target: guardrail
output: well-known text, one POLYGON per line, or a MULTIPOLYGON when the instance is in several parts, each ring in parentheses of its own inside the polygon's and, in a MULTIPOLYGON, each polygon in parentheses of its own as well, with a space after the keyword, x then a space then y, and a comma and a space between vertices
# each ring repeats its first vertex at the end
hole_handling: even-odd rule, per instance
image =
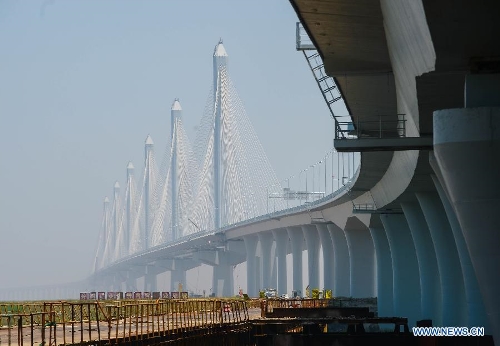
POLYGON ((358 117, 356 123, 350 122, 339 122, 335 132, 335 139, 385 138, 402 138, 406 137, 406 123, 405 114, 399 114, 395 115, 372 115, 369 120, 364 120, 360 117, 358 117))
POLYGON ((170 301, 166 300, 144 301, 64 302, 55 302, 20 304, 0 304, 0 341, 9 345, 35 345, 48 345, 87 344, 107 340, 113 343, 131 343, 137 340, 154 337, 170 340, 208 333, 217 333, 227 327, 244 326, 249 320, 248 309, 245 301, 235 300, 205 300, 192 299, 184 301, 170 301))
MULTIPOLYGON (((332 201, 348 192, 352 187, 359 176, 361 165, 358 165, 352 177, 345 181, 343 186, 329 194, 312 202, 293 207, 282 209, 274 212, 261 215, 245 220, 240 221, 236 223, 224 226, 219 229, 201 231, 181 237, 172 242, 164 244, 157 245, 146 250, 129 255, 118 260, 100 269, 98 272, 109 270, 117 265, 140 257, 146 254, 161 250, 170 247, 208 236, 222 235, 226 231, 233 228, 248 225, 254 223, 282 217, 286 215, 297 213, 305 211, 309 211, 322 205, 332 201)), ((222 237, 220 241, 224 241, 222 237)))

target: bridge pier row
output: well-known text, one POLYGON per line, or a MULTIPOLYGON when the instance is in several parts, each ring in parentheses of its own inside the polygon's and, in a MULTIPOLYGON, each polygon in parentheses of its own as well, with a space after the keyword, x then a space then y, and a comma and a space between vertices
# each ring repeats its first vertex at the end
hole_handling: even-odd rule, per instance
POLYGON ((347 242, 349 254, 350 278, 350 296, 355 298, 370 297, 375 296, 375 258, 373 242, 368 228, 356 217, 348 217, 344 231, 347 242))
POLYGON ((436 252, 429 228, 419 203, 415 201, 401 203, 402 208, 406 219, 408 223, 415 247, 418 263, 420 275, 421 299, 422 319, 432 319, 434 326, 443 326, 443 302, 442 285, 436 256, 436 252))
POLYGON ((380 217, 385 229, 389 244, 392 256, 394 312, 396 316, 407 316, 410 327, 416 325, 416 321, 421 318, 421 299, 420 276, 415 248, 407 222, 404 215, 394 214, 382 214, 380 217))
POLYGON ((500 208, 500 163, 499 159, 500 145, 500 110, 498 97, 486 98, 489 91, 499 90, 500 80, 499 75, 470 75, 466 81, 466 106, 475 108, 462 108, 434 111, 434 153, 437 165, 442 175, 445 188, 462 230, 479 285, 491 329, 485 331, 493 335, 495 343, 500 343, 500 329, 495 327, 500 326, 500 277, 500 254, 498 250, 500 242, 500 233, 498 229, 498 212, 500 208), (496 77, 496 89, 487 84, 495 82, 496 77), (481 83, 481 78, 492 80, 481 83), (477 99, 472 98, 477 94, 477 99))
POLYGON ((370 231, 374 245, 376 258, 377 267, 376 271, 377 275, 377 284, 376 288, 377 300, 377 309, 379 317, 389 317, 394 316, 393 288, 393 277, 391 253, 385 230, 382 225, 378 225, 370 228, 370 231))
POLYGON ((277 291, 279 295, 288 293, 287 284, 287 265, 286 260, 287 254, 287 250, 289 239, 286 229, 277 229, 272 231, 276 246, 277 272, 277 291))
MULTIPOLYGON (((455 213, 445 192, 437 176, 433 175, 432 178, 446 212, 455 240, 464 278, 465 292, 467 304, 467 324, 469 327, 476 326, 488 326, 488 321, 485 308, 474 269, 471 260, 465 239, 461 228, 455 213)), ((437 166, 433 165, 435 159, 432 155, 431 166, 438 170, 437 166)))
POLYGON ((311 290, 316 288, 320 290, 319 283, 320 285, 319 276, 319 253, 320 241, 316 225, 307 225, 302 227, 302 229, 306 244, 307 248, 308 264, 308 280, 307 284, 309 285, 311 290))
POLYGON ((270 288, 274 287, 272 284, 272 275, 274 263, 275 262, 270 259, 273 258, 271 253, 273 242, 273 237, 271 232, 262 232, 258 234, 261 253, 261 270, 262 280, 261 280, 263 288, 270 288))
POLYGON ((320 240, 322 250, 323 258, 323 283, 324 289, 331 289, 333 293, 334 281, 334 262, 333 247, 332 240, 330 234, 326 225, 316 225, 317 229, 320 240))
POLYGON ((333 296, 343 296, 348 297, 350 294, 350 277, 349 252, 345 235, 343 230, 335 224, 328 224, 327 227, 330 232, 333 246, 334 258, 334 277, 333 296))
POLYGON ((467 325, 465 291, 462 272, 454 238, 451 228, 447 219, 445 211, 437 193, 417 193, 416 195, 428 225, 433 242, 436 249, 437 262, 439 269, 441 281, 442 300, 443 308, 443 316, 442 323, 446 326, 462 326, 467 325))
POLYGON ((247 286, 247 294, 251 297, 257 297, 259 289, 258 285, 258 281, 256 279, 256 252, 258 241, 258 237, 253 235, 243 237, 244 242, 246 251, 246 258, 247 286))
POLYGON ((292 261, 292 291, 297 291, 298 296, 303 296, 304 292, 303 281, 302 274, 303 276, 303 266, 302 255, 304 240, 304 236, 302 230, 300 226, 294 226, 292 227, 287 227, 287 232, 291 243, 292 261))

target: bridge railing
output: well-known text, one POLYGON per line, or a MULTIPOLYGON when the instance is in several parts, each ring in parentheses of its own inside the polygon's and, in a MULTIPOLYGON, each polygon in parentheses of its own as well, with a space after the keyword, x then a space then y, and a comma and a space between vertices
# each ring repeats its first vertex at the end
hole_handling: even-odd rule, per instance
POLYGON ((395 115, 375 115, 367 119, 362 119, 361 117, 357 117, 356 126, 353 126, 352 122, 346 122, 338 123, 342 126, 337 127, 336 130, 335 138, 343 138, 347 139, 352 138, 399 138, 406 137, 406 123, 405 114, 399 114, 395 115))
POLYGON ((248 309, 245 301, 237 300, 206 300, 190 299, 183 301, 162 300, 150 301, 130 301, 60 302, 34 303, 24 304, 1 304, 0 309, 0 340, 9 345, 37 344, 62 345, 78 343, 82 344, 102 340, 115 340, 114 342, 131 342, 145 338, 158 337, 167 340, 182 337, 188 337, 195 332, 203 333, 211 331, 216 333, 222 328, 246 323, 249 319, 248 309))
POLYGON ((293 207, 280 210, 275 212, 262 215, 256 217, 223 227, 222 226, 221 231, 225 231, 232 228, 242 226, 256 222, 262 221, 279 217, 286 215, 300 212, 313 209, 320 206, 324 204, 332 201, 338 197, 346 193, 351 189, 359 174, 360 170, 360 166, 358 166, 353 176, 346 181, 342 187, 327 195, 322 198, 316 200, 312 202, 293 207))
POLYGON ((101 270, 106 270, 115 266, 121 263, 126 262, 144 255, 150 253, 160 250, 164 248, 187 243, 196 239, 212 235, 219 236, 224 232, 235 227, 239 227, 258 222, 280 217, 291 214, 298 213, 314 209, 324 204, 329 203, 341 196, 349 192, 357 179, 360 171, 360 164, 358 164, 355 170, 351 169, 355 172, 342 181, 342 186, 329 194, 324 195, 324 197, 296 206, 275 211, 237 222, 237 223, 226 225, 218 229, 208 230, 204 230, 181 237, 172 242, 155 246, 143 251, 126 256, 115 262, 111 263, 105 267, 101 268, 101 270))

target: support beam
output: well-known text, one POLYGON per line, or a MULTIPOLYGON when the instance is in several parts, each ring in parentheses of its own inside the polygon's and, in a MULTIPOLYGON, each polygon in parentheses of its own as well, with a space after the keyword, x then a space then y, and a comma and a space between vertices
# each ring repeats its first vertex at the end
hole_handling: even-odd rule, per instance
POLYGON ((332 240, 330 234, 326 225, 316 225, 317 229, 320 239, 323 257, 323 277, 324 289, 331 289, 333 293, 334 281, 334 262, 333 247, 332 240))
POLYGON ((432 137, 409 137, 387 138, 378 138, 368 138, 348 139, 336 138, 334 142, 335 148, 338 152, 358 152, 381 151, 396 151, 419 150, 432 150, 432 137))
POLYGON ((319 247, 320 243, 316 225, 308 225, 306 226, 302 226, 302 229, 307 248, 308 264, 308 280, 307 284, 309 285, 311 290, 314 289, 320 289, 319 284, 319 247))
POLYGON ((213 266, 213 279, 212 292, 214 292, 217 297, 230 297, 234 296, 233 269, 233 265, 230 261, 226 253, 221 250, 218 254, 218 265, 213 266))
POLYGON ((382 214, 380 217, 386 231, 392 256, 393 286, 394 312, 396 316, 407 316, 409 326, 415 326, 417 320, 421 320, 421 293, 419 271, 415 248, 407 222, 403 215, 391 214, 382 214))
POLYGON ((256 252, 258 241, 257 236, 250 235, 243 237, 246 250, 246 259, 247 267, 246 265, 247 277, 247 294, 251 297, 258 297, 258 291, 259 287, 257 286, 258 282, 256 280, 256 252))
POLYGON ((371 233, 375 249, 377 268, 376 272, 377 274, 377 285, 376 289, 377 295, 377 309, 379 317, 389 317, 394 316, 393 289, 393 277, 391 253, 385 230, 381 224, 374 227, 370 227, 370 233, 371 233))
POLYGON ((276 246, 277 268, 277 291, 279 295, 288 293, 287 284, 287 265, 286 261, 287 251, 287 247, 289 242, 289 238, 286 229, 277 229, 272 231, 276 246))
POLYGON ((157 278, 158 270, 153 265, 149 265, 147 266, 146 267, 146 273, 144 277, 144 291, 149 292, 153 292, 157 291, 157 278))
MULTIPOLYGON (((444 207, 453 232, 462 268, 462 272, 464 277, 465 291, 467 303, 467 312, 468 320, 467 324, 469 327, 478 326, 484 326, 489 330, 488 326, 489 322, 487 316, 476 275, 471 260, 468 248, 464 238, 463 233, 455 213, 443 188, 437 176, 432 175, 432 178, 444 207)), ((432 163, 436 161, 431 159, 431 164, 435 170, 439 168, 432 163)), ((438 175, 440 176, 440 171, 438 175)))
POLYGON ((369 230, 357 217, 350 217, 347 221, 344 231, 346 237, 349 253, 350 275, 350 296, 355 298, 368 297, 373 297, 375 290, 375 258, 374 247, 369 230))
POLYGON ((171 270, 170 273, 170 291, 174 292, 179 291, 184 291, 187 289, 186 284, 186 271, 182 269, 177 269, 175 270, 171 270))
POLYGON ((258 235, 261 253, 261 264, 262 284, 263 288, 276 288, 272 286, 271 279, 273 269, 274 261, 272 258, 271 253, 273 242, 273 236, 271 232, 262 232, 258 235))
MULTIPOLYGON (((500 277, 500 251, 498 250, 500 242, 500 233, 498 229, 498 212, 500 208, 500 163, 498 156, 500 149, 500 107, 484 107, 474 108, 448 109, 434 112, 434 154, 443 177, 444 183, 464 236, 476 274, 491 329, 485 331, 492 334, 495 344, 500 343, 500 328, 494 328, 500 325, 500 277)), ((466 104, 471 104, 469 97, 466 104)), ((473 94, 469 89, 468 94, 473 94)), ((476 89, 476 94, 481 92, 476 89)))
POLYGON ((418 202, 414 201, 401 204, 410 229, 415 246, 420 273, 421 297, 422 319, 432 319, 434 326, 443 326, 443 312, 441 283, 434 244, 426 221, 418 202))
POLYGON ((334 283, 333 292, 334 296, 350 296, 350 283, 349 252, 345 235, 342 229, 335 224, 328 224, 327 227, 330 232, 333 246, 334 256, 334 283))
POLYGON ((302 276, 303 272, 302 253, 304 242, 304 236, 302 230, 300 226, 293 227, 287 227, 288 235, 290 239, 292 252, 292 275, 293 279, 292 284, 292 290, 297 292, 301 297, 305 293, 304 290, 302 276))
POLYGON ((437 262, 439 268, 441 283, 443 310, 443 318, 442 323, 446 326, 462 326, 467 324, 466 311, 465 291, 463 277, 457 250, 452 231, 449 224, 444 208, 437 193, 417 193, 416 195, 423 212, 425 218, 436 250, 437 262))

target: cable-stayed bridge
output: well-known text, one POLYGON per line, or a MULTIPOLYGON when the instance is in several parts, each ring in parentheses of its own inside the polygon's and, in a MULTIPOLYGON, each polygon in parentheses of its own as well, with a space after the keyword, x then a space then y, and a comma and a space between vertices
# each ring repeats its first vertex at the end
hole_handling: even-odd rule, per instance
POLYGON ((499 3, 492 0, 481 2, 461 1, 458 7, 442 2, 410 0, 393 2, 356 0, 351 2, 289 0, 312 41, 302 46, 302 30, 297 30, 297 49, 303 50, 329 107, 337 102, 339 89, 349 110, 345 120, 335 114, 335 149, 347 153, 334 159, 330 155, 298 173, 299 184, 294 187, 291 178, 276 189, 267 187, 262 201, 255 184, 246 196, 228 190, 245 191, 237 167, 227 162, 237 162, 227 130, 233 128, 232 122, 224 122, 224 109, 230 110, 231 93, 224 92, 224 64, 217 64, 213 98, 206 108, 213 117, 207 124, 221 131, 207 132, 201 143, 203 151, 193 150, 198 166, 194 180, 187 180, 186 164, 176 164, 176 187, 192 191, 192 203, 171 201, 182 193, 168 194, 168 187, 154 181, 169 181, 164 176, 173 168, 167 164, 155 172, 153 158, 146 161, 142 186, 138 186, 128 214, 120 212, 128 199, 122 202, 116 188, 116 208, 107 205, 103 225, 105 229, 92 280, 84 283, 97 289, 133 287, 143 277, 147 290, 154 288, 156 274, 169 270, 174 282, 183 282, 186 270, 202 263, 214 266, 213 287, 218 295, 232 294, 232 264, 246 261, 247 290, 252 296, 261 287, 277 287, 279 294, 302 289, 306 286, 332 288, 334 296, 377 297, 377 316, 407 316, 410 327, 423 318, 438 326, 481 326, 498 341, 500 320, 498 222, 500 164, 498 158, 500 147, 499 123, 500 47, 495 41, 500 23, 492 13, 498 13, 499 3), (257 212, 245 221, 245 208, 239 198, 252 200, 257 212), (125 242, 130 237, 126 255, 117 252, 116 242, 125 242), (187 223, 178 209, 174 218, 169 213, 180 206, 187 211, 187 223), (307 249, 307 275, 303 275, 303 253, 307 249), (334 189, 333 179, 327 187, 335 169, 338 189, 334 189), (130 233, 121 233, 129 216, 130 233), (317 171, 324 172, 324 180, 316 176, 317 171))
MULTIPOLYGON (((172 273, 172 288, 179 283, 185 284, 185 271, 203 262, 214 266, 214 282, 219 281, 221 286, 213 292, 219 295, 233 295, 233 290, 230 269, 232 265, 246 261, 245 248, 240 245, 228 245, 225 233, 237 226, 271 217, 272 213, 286 213, 309 209, 312 205, 330 199, 333 193, 349 182, 355 172, 357 163, 354 154, 340 154, 332 149, 321 160, 283 181, 279 181, 252 126, 228 73, 228 56, 221 40, 215 47, 213 57, 213 85, 194 144, 189 140, 183 125, 181 103, 175 98, 171 108, 171 126, 170 149, 159 168, 155 157, 153 140, 149 135, 146 139, 144 168, 137 182, 132 162, 128 164, 125 191, 122 195, 119 183, 115 183, 112 201, 105 197, 100 237, 94 265, 94 279, 104 274, 109 279, 112 272, 122 273, 121 279, 129 289, 136 289, 135 282, 136 276, 123 268, 136 261, 148 262, 149 276, 143 289, 156 290, 155 275, 169 269, 172 273), (235 257, 223 261, 224 256, 235 257)), ((324 83, 329 77, 321 71, 322 65, 310 66, 316 78, 324 83)), ((97 286, 121 285, 116 282, 103 284, 96 280, 97 286)), ((336 87, 330 79, 329 94, 336 87)), ((339 94, 335 101, 342 99, 339 94)))
MULTIPOLYGON (((227 66, 227 55, 221 40, 215 48, 213 59, 214 65, 213 88, 194 145, 190 141, 183 126, 181 105, 178 99, 174 101, 171 110, 171 127, 170 150, 166 155, 162 167, 158 167, 155 156, 153 140, 149 135, 146 139, 144 168, 137 183, 132 162, 128 163, 125 195, 120 194, 120 185, 116 181, 112 203, 106 196, 100 239, 96 256, 95 272, 124 257, 206 230, 215 230, 267 212, 267 201, 270 188, 278 189, 279 182, 229 77, 227 66)), ((284 200, 273 201, 281 211, 284 200)))
MULTIPOLYGON (((113 195, 104 199, 102 221, 96 254, 90 279, 74 285, 67 285, 73 297, 79 291, 111 290, 122 291, 157 291, 156 277, 160 272, 171 271, 170 290, 175 291, 180 283, 186 288, 186 271, 204 263, 213 266, 213 292, 219 296, 234 295, 232 272, 234 265, 247 261, 248 274, 264 265, 276 272, 276 265, 269 265, 270 258, 259 264, 254 263, 260 248, 271 245, 275 254, 276 244, 270 239, 256 243, 253 236, 262 231, 259 227, 245 232, 245 241, 240 230, 288 215, 302 214, 306 219, 296 224, 325 220, 320 216, 311 216, 313 209, 347 193, 359 165, 359 157, 351 153, 339 153, 332 149, 310 165, 281 181, 277 178, 232 82, 228 70, 228 56, 221 40, 215 47, 213 55, 213 83, 195 139, 190 141, 183 125, 181 102, 175 98, 171 108, 171 130, 169 148, 158 163, 153 140, 148 134, 144 144, 144 161, 140 170, 130 161, 126 168, 126 181, 123 187, 117 180, 113 188, 113 195), (137 283, 143 277, 142 284, 137 283)), ((304 54, 334 117, 333 103, 342 99, 332 78, 326 75, 320 58, 313 50, 312 54, 304 54)), ((48 289, 35 288, 20 289, 14 297, 22 300, 24 290, 29 298, 47 298, 53 295, 64 295, 62 286, 53 285, 48 289)), ((278 286, 276 280, 272 283, 269 275, 258 274, 260 278, 252 281, 247 293, 254 295, 263 287, 278 286)), ((286 270, 282 268, 280 290, 287 292, 285 275, 286 270)), ((267 227, 266 232, 270 235, 275 226, 267 227)), ((295 290, 303 291, 302 283, 295 290)))

